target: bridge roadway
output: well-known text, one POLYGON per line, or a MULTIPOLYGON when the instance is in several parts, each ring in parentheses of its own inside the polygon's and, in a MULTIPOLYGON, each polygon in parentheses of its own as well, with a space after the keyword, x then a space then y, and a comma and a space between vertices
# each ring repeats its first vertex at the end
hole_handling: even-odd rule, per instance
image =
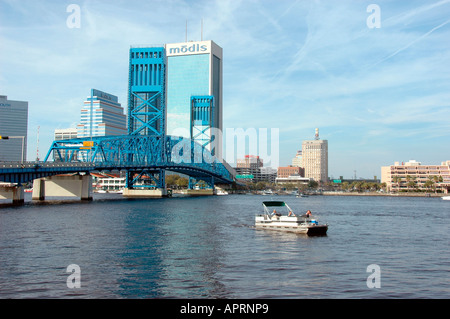
POLYGON ((203 177, 214 177, 216 183, 230 184, 234 182, 231 174, 227 176, 223 174, 225 168, 217 170, 215 166, 224 165, 221 163, 214 163, 210 164, 202 163, 195 164, 173 163, 164 163, 152 165, 132 163, 98 162, 4 162, 0 162, 0 182, 12 183, 20 185, 34 180, 40 178, 54 175, 76 173, 87 173, 99 171, 128 170, 139 170, 145 169, 149 172, 156 171, 163 169, 188 175, 195 178, 200 179, 203 177))

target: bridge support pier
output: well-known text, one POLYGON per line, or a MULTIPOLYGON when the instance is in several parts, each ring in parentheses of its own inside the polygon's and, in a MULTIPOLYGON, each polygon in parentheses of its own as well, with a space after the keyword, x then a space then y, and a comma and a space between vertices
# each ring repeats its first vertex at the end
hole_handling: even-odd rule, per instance
POLYGON ((45 200, 45 178, 34 179, 33 183, 32 200, 45 200))
POLYGON ((131 197, 146 198, 156 198, 167 197, 168 193, 166 188, 145 189, 124 188, 123 192, 123 196, 133 198, 131 197))
POLYGON ((214 195, 214 190, 212 189, 188 189, 187 191, 187 195, 194 196, 210 196, 214 195))
POLYGON ((19 186, 15 185, 17 186, 4 186, 0 187, 0 199, 12 199, 13 206, 14 205, 20 205, 24 204, 24 190, 23 186, 19 186))
POLYGON ((32 200, 45 200, 45 196, 68 197, 76 196, 83 200, 92 200, 92 179, 91 175, 58 175, 34 180, 33 185, 33 189, 32 200))

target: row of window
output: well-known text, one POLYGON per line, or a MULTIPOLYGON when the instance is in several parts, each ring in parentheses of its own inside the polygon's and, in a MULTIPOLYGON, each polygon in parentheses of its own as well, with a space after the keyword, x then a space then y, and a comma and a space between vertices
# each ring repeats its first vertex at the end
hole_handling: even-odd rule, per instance
POLYGON ((141 59, 146 58, 144 59, 153 58, 162 58, 162 52, 131 52, 131 58, 141 59))

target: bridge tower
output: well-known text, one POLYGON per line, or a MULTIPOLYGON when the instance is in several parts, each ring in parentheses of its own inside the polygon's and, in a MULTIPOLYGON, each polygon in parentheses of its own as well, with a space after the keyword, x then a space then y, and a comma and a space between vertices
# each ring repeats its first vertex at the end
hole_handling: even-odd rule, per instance
MULTIPOLYGON (((164 146, 166 131, 165 79, 166 75, 165 51, 164 47, 147 47, 143 48, 135 47, 130 48, 129 67, 128 96, 128 135, 135 136, 153 136, 156 143, 151 145, 153 150, 157 150, 156 161, 163 163, 165 161, 164 146)), ((140 169, 127 170, 126 187, 129 191, 133 189, 148 190, 165 189, 165 171, 162 169, 154 170, 140 169)), ((140 150, 138 154, 128 154, 128 161, 138 164, 141 162, 145 165, 146 163, 150 162, 150 158, 145 158, 149 153, 146 145, 135 145, 134 148, 140 150)), ((151 162, 155 161, 155 153, 151 152, 153 155, 151 162)))

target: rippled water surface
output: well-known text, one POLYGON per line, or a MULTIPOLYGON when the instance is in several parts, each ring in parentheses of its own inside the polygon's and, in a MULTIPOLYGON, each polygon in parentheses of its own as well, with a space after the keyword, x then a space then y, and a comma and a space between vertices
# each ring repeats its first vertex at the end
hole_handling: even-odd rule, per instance
POLYGON ((94 201, 86 203, 76 202, 53 204, 36 204, 28 202, 22 207, 0 208, 0 298, 351 298, 450 298, 450 255, 449 250, 450 202, 435 198, 312 196, 305 198, 290 196, 273 196, 277 200, 284 200, 297 212, 311 210, 319 220, 330 225, 327 237, 315 237, 253 229, 254 215, 262 211, 261 201, 271 199, 267 196, 239 195, 142 200, 125 200, 119 195, 97 194, 94 201), (66 283, 69 274, 65 269, 72 264, 78 264, 81 270, 81 288, 69 289, 66 283), (367 265, 379 265, 381 288, 367 288, 367 265))

